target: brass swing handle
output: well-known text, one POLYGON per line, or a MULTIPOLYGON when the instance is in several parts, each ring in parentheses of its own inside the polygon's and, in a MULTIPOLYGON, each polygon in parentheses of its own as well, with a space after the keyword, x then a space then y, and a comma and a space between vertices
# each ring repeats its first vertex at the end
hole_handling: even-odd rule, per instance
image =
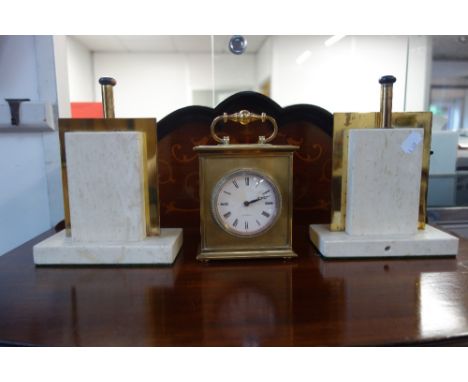
POLYGON ((213 120, 210 127, 212 137, 216 142, 224 144, 229 144, 229 136, 225 136, 221 138, 216 134, 215 129, 217 124, 221 121, 225 123, 229 121, 237 122, 243 125, 247 125, 255 121, 259 120, 264 123, 267 121, 269 121, 273 127, 273 131, 271 135, 267 138, 264 136, 259 136, 258 144, 268 143, 273 140, 276 136, 278 132, 278 127, 275 119, 265 113, 263 113, 260 115, 252 113, 246 110, 243 110, 237 113, 231 114, 224 113, 213 120))

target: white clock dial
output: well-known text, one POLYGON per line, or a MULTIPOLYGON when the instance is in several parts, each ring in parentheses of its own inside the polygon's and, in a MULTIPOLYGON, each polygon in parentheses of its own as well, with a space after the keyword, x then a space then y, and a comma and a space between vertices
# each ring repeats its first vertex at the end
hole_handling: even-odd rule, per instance
POLYGON ((260 172, 252 170, 238 170, 225 177, 216 185, 212 198, 212 209, 217 222, 228 232, 235 235, 246 236, 254 236, 264 232, 272 226, 279 214, 281 208, 279 191, 274 182, 260 172))

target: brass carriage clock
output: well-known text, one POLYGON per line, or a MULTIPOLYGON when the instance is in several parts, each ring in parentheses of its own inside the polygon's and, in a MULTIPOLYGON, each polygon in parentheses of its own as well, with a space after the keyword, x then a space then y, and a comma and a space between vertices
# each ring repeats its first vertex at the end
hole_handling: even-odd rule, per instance
POLYGON ((268 143, 276 137, 278 129, 275 119, 263 113, 259 115, 244 110, 230 115, 226 113, 215 118, 211 125, 211 135, 218 145, 210 145, 198 146, 193 149, 199 153, 201 238, 200 250, 197 260, 275 257, 287 258, 297 256, 292 249, 292 195, 293 173, 293 153, 300 147, 289 145, 273 145, 268 143), (259 136, 257 144, 230 144, 228 136, 221 138, 215 133, 216 125, 221 121, 233 121, 245 125, 258 120, 271 123, 273 131, 269 137, 259 136))

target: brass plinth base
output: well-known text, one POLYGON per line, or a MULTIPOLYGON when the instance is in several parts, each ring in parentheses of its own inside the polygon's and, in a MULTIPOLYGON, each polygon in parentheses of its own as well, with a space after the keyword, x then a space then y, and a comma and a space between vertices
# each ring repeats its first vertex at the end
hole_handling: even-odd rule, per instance
POLYGON ((214 260, 245 259, 273 258, 292 258, 297 257, 297 254, 292 251, 292 249, 268 250, 254 251, 250 250, 238 251, 208 251, 199 249, 198 253, 197 260, 202 261, 214 260))

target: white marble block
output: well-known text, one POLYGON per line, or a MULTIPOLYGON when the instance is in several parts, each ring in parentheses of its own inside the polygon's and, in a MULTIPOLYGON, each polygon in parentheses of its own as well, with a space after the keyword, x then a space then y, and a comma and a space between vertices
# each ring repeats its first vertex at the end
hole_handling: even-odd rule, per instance
POLYGON ((38 244, 33 247, 33 254, 35 265, 109 265, 114 264, 118 265, 171 264, 173 263, 182 245, 182 228, 162 228, 160 236, 151 237, 147 237, 142 240, 134 242, 106 242, 94 243, 78 242, 66 236, 65 231, 61 231, 38 244))
POLYGON ((319 224, 310 225, 309 235, 312 242, 323 256, 333 258, 394 257, 433 256, 455 256, 458 251, 459 239, 454 236, 428 225, 422 230, 418 230, 418 226, 423 145, 423 130, 418 128, 399 128, 397 129, 357 129, 348 131, 348 152, 346 212, 345 231, 331 231, 329 225, 319 224))
POLYGON ((143 240, 146 236, 145 197, 144 166, 146 166, 146 157, 144 147, 144 134, 140 132, 70 132, 65 134, 65 140, 71 227, 73 241, 85 243, 100 242, 137 242, 143 240))
POLYGON ((359 258, 382 257, 447 256, 455 256, 458 252, 459 239, 456 237, 429 225, 423 230, 418 230, 415 234, 401 235, 371 235, 367 236, 359 235, 350 235, 343 231, 330 231, 329 225, 323 224, 314 224, 310 225, 309 236, 314 245, 324 257, 335 258, 359 258))
POLYGON ((354 129, 349 131, 348 148, 348 174, 346 206, 346 218, 345 222, 346 232, 351 235, 377 235, 416 234, 418 226, 419 207, 423 144, 423 129, 417 128, 399 128, 397 129, 354 129))

